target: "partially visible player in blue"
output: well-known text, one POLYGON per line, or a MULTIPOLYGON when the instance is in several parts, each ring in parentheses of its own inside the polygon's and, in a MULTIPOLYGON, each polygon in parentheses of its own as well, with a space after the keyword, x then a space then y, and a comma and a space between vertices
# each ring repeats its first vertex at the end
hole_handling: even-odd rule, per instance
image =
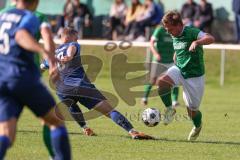
POLYGON ((66 129, 63 122, 58 119, 55 115, 53 107, 55 106, 55 101, 40 80, 40 74, 38 69, 34 62, 34 53, 41 53, 43 57, 49 61, 50 68, 49 72, 53 81, 56 79, 58 74, 54 56, 48 52, 34 39, 34 35, 39 31, 39 26, 40 24, 38 19, 32 12, 37 8, 38 0, 17 0, 16 8, 14 8, 0 14, 0 159, 3 159, 7 150, 12 144, 15 138, 17 121, 22 111, 24 106, 28 106, 31 111, 51 128, 51 139, 55 154, 55 159, 66 160, 71 159, 70 146, 66 129))
POLYGON ((78 114, 79 110, 79 105, 78 107, 77 102, 79 102, 84 106, 90 110, 92 109, 96 110, 101 113, 110 118, 117 124, 124 129, 130 134, 133 139, 152 139, 152 137, 145 134, 141 132, 136 131, 131 124, 122 114, 117 111, 108 103, 106 99, 101 93, 89 80, 85 72, 81 63, 80 46, 77 42, 77 38, 78 32, 70 28, 64 28, 61 36, 61 40, 62 44, 56 49, 56 57, 58 57, 60 74, 61 80, 57 86, 57 94, 63 103, 68 102, 70 99, 73 103, 70 107, 68 103, 65 104, 69 107, 76 108, 71 110, 71 112, 78 114))

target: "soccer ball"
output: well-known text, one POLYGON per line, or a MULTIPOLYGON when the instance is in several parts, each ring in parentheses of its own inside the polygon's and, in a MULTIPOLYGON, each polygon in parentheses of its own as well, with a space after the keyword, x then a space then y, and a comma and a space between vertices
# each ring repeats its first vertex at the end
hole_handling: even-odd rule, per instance
POLYGON ((142 120, 146 126, 151 127, 153 127, 159 124, 160 120, 160 113, 158 109, 154 108, 148 108, 144 110, 142 114, 142 120))
POLYGON ((41 64, 40 65, 40 69, 44 71, 45 70, 49 69, 49 64, 47 60, 43 60, 41 64))

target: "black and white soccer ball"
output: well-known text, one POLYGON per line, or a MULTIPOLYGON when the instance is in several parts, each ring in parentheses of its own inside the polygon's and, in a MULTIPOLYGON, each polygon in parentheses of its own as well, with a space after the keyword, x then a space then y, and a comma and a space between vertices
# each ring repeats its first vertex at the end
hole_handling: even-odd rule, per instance
POLYGON ((155 108, 148 108, 144 110, 142 114, 142 120, 146 126, 151 127, 153 127, 159 124, 161 116, 159 110, 155 108))

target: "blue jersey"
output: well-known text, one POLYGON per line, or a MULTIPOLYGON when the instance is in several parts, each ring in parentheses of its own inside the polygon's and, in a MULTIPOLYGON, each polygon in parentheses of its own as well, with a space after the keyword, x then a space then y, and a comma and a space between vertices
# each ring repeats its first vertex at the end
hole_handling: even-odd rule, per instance
POLYGON ((6 121, 14 117, 17 119, 20 115, 24 106, 28 106, 31 111, 37 116, 43 117, 51 110, 54 105, 55 107, 55 102, 51 95, 46 88, 40 81, 40 74, 38 69, 34 62, 34 53, 33 53, 22 48, 16 43, 15 38, 16 33, 20 30, 27 30, 33 37, 39 29, 39 22, 38 18, 33 15, 30 11, 24 10, 14 9, 10 9, 5 12, 0 14, 0 121, 6 121))
POLYGON ((76 48, 76 52, 72 60, 64 64, 59 63, 58 66, 60 72, 61 82, 59 85, 62 85, 61 88, 65 86, 65 85, 70 86, 82 86, 84 82, 88 82, 88 80, 85 74, 85 72, 81 63, 80 49, 80 45, 76 42, 69 42, 71 43, 66 43, 59 46, 56 50, 56 56, 58 59, 67 54, 67 49, 71 46, 75 46, 76 48))
MULTIPOLYGON (((63 101, 71 99, 75 103, 79 102, 83 105, 89 109, 93 109, 97 104, 106 99, 96 87, 92 84, 91 83, 87 77, 87 76, 81 63, 80 50, 80 46, 78 43, 74 42, 70 42, 59 46, 56 50, 56 57, 59 59, 67 54, 67 49, 71 46, 75 46, 76 48, 76 52, 72 60, 64 64, 59 64, 59 68, 61 79, 61 81, 57 83, 57 94, 62 101, 63 101)), ((43 64, 47 66, 47 63, 43 64)))
POLYGON ((32 81, 36 79, 39 79, 40 75, 38 70, 34 62, 34 53, 26 50, 22 48, 16 43, 15 38, 16 32, 23 29, 26 30, 33 36, 38 32, 40 23, 38 19, 32 12, 25 10, 20 10, 15 8, 6 11, 6 12, 0 14, 0 81, 6 81, 24 78, 24 81, 32 81))

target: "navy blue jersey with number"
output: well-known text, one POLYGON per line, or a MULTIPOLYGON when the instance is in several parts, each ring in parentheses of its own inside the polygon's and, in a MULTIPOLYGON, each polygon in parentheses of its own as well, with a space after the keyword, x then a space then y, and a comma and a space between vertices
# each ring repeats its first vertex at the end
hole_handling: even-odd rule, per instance
POLYGON ((23 29, 26 30, 33 36, 38 32, 40 23, 38 19, 32 12, 25 10, 21 10, 14 8, 0 14, 0 81, 8 81, 13 80, 20 79, 24 78, 24 81, 31 81, 39 79, 40 75, 38 70, 34 62, 34 53, 26 50, 22 48, 16 43, 15 38, 16 32, 23 29))
POLYGON ((59 46, 56 50, 56 57, 59 59, 67 54, 67 49, 71 46, 75 46, 76 48, 76 52, 72 60, 66 63, 59 63, 58 66, 60 73, 62 84, 62 85, 73 86, 81 86, 83 82, 83 81, 87 80, 88 81, 86 76, 85 73, 85 72, 81 63, 80 49, 80 45, 76 42, 69 42, 71 43, 66 43, 59 46))
POLYGON ((45 86, 41 83, 40 78, 40 74, 38 69, 34 62, 34 53, 26 50, 20 47, 17 43, 15 39, 16 33, 21 30, 25 30, 33 36, 39 31, 39 20, 32 12, 25 10, 14 9, 10 9, 5 12, 0 14, 0 122, 8 120, 14 117, 18 119, 22 111, 24 106, 26 106, 37 116, 41 117, 47 114, 54 105, 55 107, 55 102, 53 98, 45 86))
POLYGON ((75 46, 76 48, 76 52, 73 58, 73 59, 66 63, 59 63, 58 67, 60 72, 61 79, 59 83, 57 83, 57 94, 62 101, 68 100, 71 99, 75 103, 79 102, 83 105, 89 109, 91 109, 95 107, 98 103, 106 99, 101 93, 95 86, 95 85, 90 82, 87 76, 81 63, 80 49, 80 45, 76 42, 69 42, 71 43, 66 43, 59 46, 56 50, 56 57, 59 59, 67 54, 67 49, 71 46, 75 46))

